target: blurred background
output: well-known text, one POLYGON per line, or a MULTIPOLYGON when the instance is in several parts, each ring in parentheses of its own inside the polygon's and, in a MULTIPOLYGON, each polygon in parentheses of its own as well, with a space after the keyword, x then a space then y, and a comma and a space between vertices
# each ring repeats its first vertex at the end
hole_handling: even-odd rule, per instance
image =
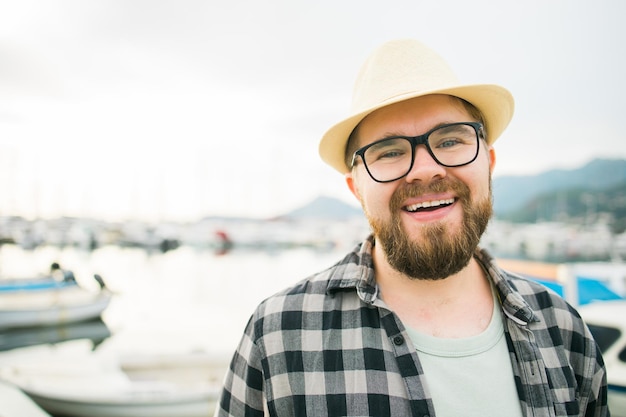
MULTIPOLYGON (((0 0, 0 278, 9 279, 47 275, 52 262, 72 271, 81 286, 92 292, 100 291, 93 274, 100 275, 113 295, 101 318, 107 332, 85 349, 124 352, 202 351, 224 357, 230 355, 256 303, 276 291, 334 263, 368 234, 368 227, 342 176, 323 163, 317 153, 318 142, 325 130, 348 114, 353 83, 362 62, 375 47, 392 38, 417 37, 445 57, 463 82, 499 84, 511 90, 517 102, 513 121, 496 144, 497 164, 494 179, 496 216, 482 242, 499 256, 547 262, 618 261, 626 256, 626 145, 623 112, 626 107, 626 53, 624 49, 626 4, 620 0, 488 1, 295 1, 105 0, 0 0)), ((21 350, 5 338, 5 355, 21 350)))

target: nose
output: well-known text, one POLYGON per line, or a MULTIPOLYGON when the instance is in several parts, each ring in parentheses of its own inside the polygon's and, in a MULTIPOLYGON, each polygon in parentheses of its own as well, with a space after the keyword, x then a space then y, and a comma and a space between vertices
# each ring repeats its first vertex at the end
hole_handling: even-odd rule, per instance
POLYGON ((413 166, 405 178, 407 182, 419 181, 428 183, 434 179, 439 179, 446 176, 446 169, 436 161, 429 152, 425 145, 419 145, 415 148, 413 166))

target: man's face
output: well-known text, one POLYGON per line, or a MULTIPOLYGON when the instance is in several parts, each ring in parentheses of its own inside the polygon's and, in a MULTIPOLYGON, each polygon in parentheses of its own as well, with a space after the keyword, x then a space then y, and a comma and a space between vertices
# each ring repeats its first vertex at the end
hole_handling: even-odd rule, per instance
MULTIPOLYGON (((376 183, 367 173, 360 158, 352 172, 346 174, 346 180, 352 192, 359 199, 376 237, 376 245, 381 246, 390 265, 395 269, 414 279, 442 279, 459 271, 467 265, 492 214, 490 179, 495 160, 495 152, 481 140, 479 154, 475 161, 465 166, 450 168, 439 165, 431 156, 423 144, 416 149, 414 166, 404 178, 388 183, 376 183)), ((442 124, 474 121, 460 101, 444 95, 431 95, 417 98, 385 107, 370 114, 360 123, 356 138, 360 147, 386 137, 397 135, 408 136, 420 135, 442 124)))

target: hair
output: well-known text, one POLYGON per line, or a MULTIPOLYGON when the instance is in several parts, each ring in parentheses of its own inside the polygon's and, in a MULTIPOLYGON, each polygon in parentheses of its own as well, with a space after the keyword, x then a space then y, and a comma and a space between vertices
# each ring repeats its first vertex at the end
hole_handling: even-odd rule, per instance
MULTIPOLYGON (((344 157, 345 164, 349 169, 352 162, 353 155, 359 149, 358 138, 358 133, 360 122, 353 130, 349 136, 346 145, 344 157)), ((450 95, 449 98, 453 101, 461 104, 473 119, 482 124, 485 125, 484 117, 481 111, 474 105, 462 98, 450 95)), ((482 129, 482 133, 481 138, 487 142, 486 129, 482 129)))

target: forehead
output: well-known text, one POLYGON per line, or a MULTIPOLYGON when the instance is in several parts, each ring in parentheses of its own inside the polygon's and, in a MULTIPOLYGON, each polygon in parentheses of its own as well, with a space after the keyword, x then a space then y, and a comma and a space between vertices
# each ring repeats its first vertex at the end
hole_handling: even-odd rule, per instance
POLYGON ((372 112, 362 120, 357 129, 358 144, 362 146, 386 136, 397 135, 417 136, 440 124, 464 121, 472 121, 472 118, 460 99, 447 95, 428 95, 392 104, 372 112))

